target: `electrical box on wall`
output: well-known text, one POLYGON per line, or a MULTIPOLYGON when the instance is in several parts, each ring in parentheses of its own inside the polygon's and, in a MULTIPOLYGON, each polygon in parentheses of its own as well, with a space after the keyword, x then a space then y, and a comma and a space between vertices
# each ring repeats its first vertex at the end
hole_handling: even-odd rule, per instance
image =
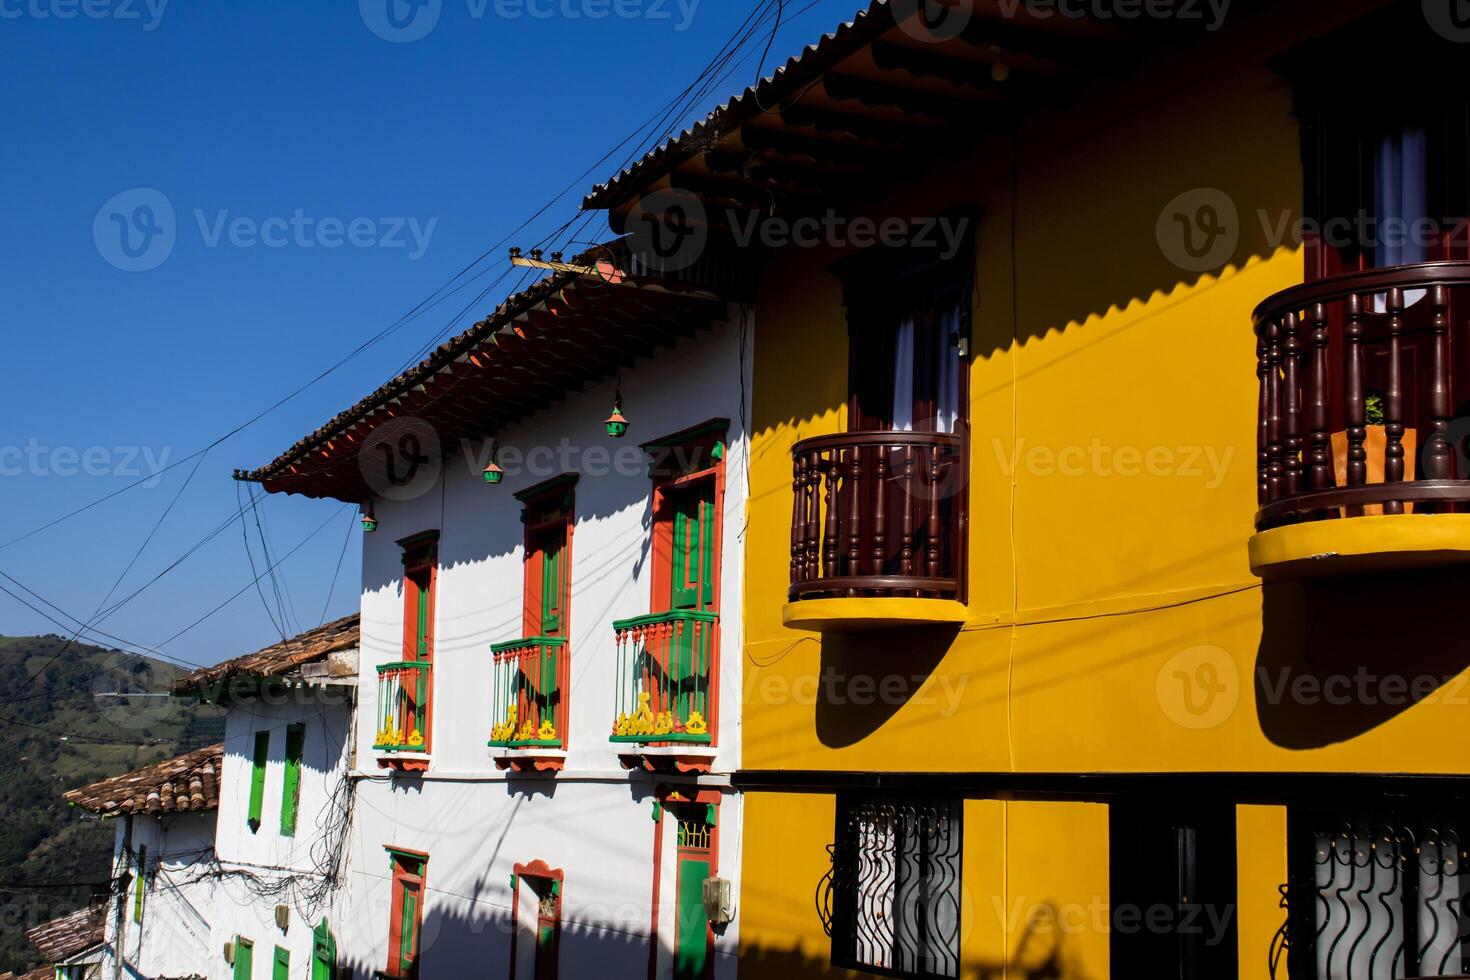
POLYGON ((289 906, 284 904, 277 904, 274 911, 276 924, 279 929, 283 931, 287 930, 289 923, 289 906))
POLYGON ((718 877, 710 877, 703 882, 703 903, 710 926, 719 927, 729 924, 733 918, 733 892, 730 880, 718 877))
POLYGON ((236 958, 236 944, 232 941, 227 941, 223 946, 224 959, 227 965, 233 966, 236 958))

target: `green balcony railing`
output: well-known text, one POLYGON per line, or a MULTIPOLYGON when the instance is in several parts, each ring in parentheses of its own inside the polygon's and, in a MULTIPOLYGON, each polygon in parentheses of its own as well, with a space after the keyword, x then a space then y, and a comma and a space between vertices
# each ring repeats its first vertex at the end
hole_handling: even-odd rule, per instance
POLYGON ((386 752, 427 752, 427 721, 431 679, 431 664, 425 661, 384 664, 378 667, 378 711, 374 750, 386 752))
POLYGON ((717 646, 718 613, 702 611, 676 610, 614 622, 617 657, 617 677, 615 687, 615 719, 611 741, 621 743, 713 743, 714 720, 713 682, 717 676, 717 646))
POLYGON ((539 636, 493 645, 493 725, 488 745, 493 747, 512 748, 532 747, 562 748, 566 736, 567 644, 566 638, 539 636))

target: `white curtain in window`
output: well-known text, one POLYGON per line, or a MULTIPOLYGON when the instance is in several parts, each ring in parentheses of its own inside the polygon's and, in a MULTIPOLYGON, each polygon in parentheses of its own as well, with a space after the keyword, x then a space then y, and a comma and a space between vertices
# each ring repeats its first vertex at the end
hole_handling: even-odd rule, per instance
POLYGON ((914 427, 913 408, 914 402, 916 321, 914 315, 906 315, 900 323, 895 335, 892 427, 893 431, 912 431, 914 427))
MULTIPOLYGON (((1428 260, 1428 245, 1415 225, 1428 216, 1428 178, 1427 137, 1423 128, 1409 127, 1389 132, 1379 142, 1374 181, 1374 223, 1368 224, 1375 243, 1371 253, 1373 265, 1378 268, 1424 262, 1428 260)), ((1410 290, 1405 295, 1406 305, 1414 305, 1427 294, 1425 290, 1410 290)), ((1387 311, 1387 295, 1374 297, 1378 312, 1387 311)))
POLYGON ((936 342, 939 347, 937 354, 937 385, 935 430, 939 432, 954 433, 959 413, 959 376, 960 364, 956 345, 960 329, 962 312, 959 305, 955 304, 945 309, 940 319, 940 328, 937 332, 936 342))

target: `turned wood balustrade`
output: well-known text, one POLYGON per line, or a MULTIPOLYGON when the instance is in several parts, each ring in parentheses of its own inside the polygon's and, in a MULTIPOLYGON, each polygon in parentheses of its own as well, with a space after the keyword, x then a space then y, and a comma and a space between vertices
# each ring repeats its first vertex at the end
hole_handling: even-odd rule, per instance
POLYGON ((845 433, 807 439, 793 447, 793 505, 789 599, 794 600, 866 596, 957 598, 960 593, 960 525, 965 479, 960 436, 949 433, 878 431, 845 433))
POLYGON ((1470 261, 1444 261, 1349 273, 1294 287, 1264 301, 1255 312, 1259 389, 1258 436, 1258 531, 1293 523, 1375 514, 1428 514, 1470 510, 1470 478, 1456 442, 1468 433, 1458 431, 1470 391, 1470 334, 1464 329, 1470 309, 1470 261), (1381 457, 1370 458, 1368 410, 1370 395, 1381 402, 1383 432, 1381 457), (1417 460, 1409 455, 1405 435, 1416 429, 1417 460), (1334 433, 1342 457, 1334 458, 1334 433))

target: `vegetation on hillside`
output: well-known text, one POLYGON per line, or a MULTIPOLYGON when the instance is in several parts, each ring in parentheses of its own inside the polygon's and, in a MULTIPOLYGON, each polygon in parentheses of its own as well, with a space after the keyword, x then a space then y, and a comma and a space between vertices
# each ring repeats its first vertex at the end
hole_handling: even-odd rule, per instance
POLYGON ((219 710, 164 695, 167 683, 183 672, 180 668, 141 656, 79 644, 54 636, 0 638, 0 971, 23 972, 39 964, 37 954, 25 939, 25 930, 78 908, 107 891, 114 837, 114 824, 68 806, 61 798, 62 792, 222 740, 224 718, 219 710))

